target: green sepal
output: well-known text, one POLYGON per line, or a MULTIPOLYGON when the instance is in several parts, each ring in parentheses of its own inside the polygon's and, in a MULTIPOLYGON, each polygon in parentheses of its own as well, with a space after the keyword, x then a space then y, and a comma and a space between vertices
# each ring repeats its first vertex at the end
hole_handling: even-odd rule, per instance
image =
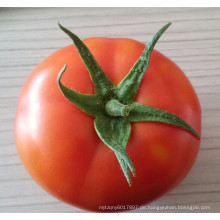
POLYGON ((133 100, 139 88, 142 79, 146 71, 150 61, 150 56, 153 49, 155 45, 161 36, 165 31, 171 24, 172 23, 169 23, 165 25, 158 31, 147 45, 143 51, 142 54, 131 69, 130 71, 117 87, 117 97, 121 102, 126 104, 133 100))
POLYGON ((194 135, 199 139, 200 139, 200 135, 187 123, 178 116, 167 111, 152 107, 144 105, 139 103, 134 102, 130 104, 129 107, 130 112, 129 113, 128 120, 132 122, 145 121, 159 122, 174 125, 180 127, 188 131, 194 135))
POLYGON ((117 158, 124 174, 130 186, 131 184, 131 178, 129 170, 129 168, 132 173, 134 177, 135 174, 135 170, 134 166, 126 152, 126 146, 130 135, 131 129, 131 125, 129 121, 125 118, 121 117, 116 117, 114 118, 103 115, 98 117, 97 117, 94 123, 95 129, 97 133, 100 138, 110 149, 114 151, 117 158))
POLYGON ((115 87, 114 85, 107 76, 101 68, 90 51, 87 47, 77 36, 67 29, 60 24, 58 22, 59 27, 71 38, 77 49, 81 57, 89 72, 91 78, 94 85, 95 92, 98 94, 103 95, 109 96, 110 95, 113 93, 115 87))
POLYGON ((61 91, 67 99, 73 103, 77 106, 83 111, 91 116, 96 117, 100 114, 98 113, 105 111, 103 110, 104 106, 101 99, 96 95, 92 95, 82 94, 68 88, 61 83, 61 78, 66 69, 66 67, 68 66, 64 65, 57 77, 57 82, 59 87, 61 91))

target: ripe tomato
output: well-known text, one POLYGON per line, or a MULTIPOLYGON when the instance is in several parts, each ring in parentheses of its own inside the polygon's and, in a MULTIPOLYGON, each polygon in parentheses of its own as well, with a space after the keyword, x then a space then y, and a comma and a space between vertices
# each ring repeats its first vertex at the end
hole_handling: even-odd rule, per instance
MULTIPOLYGON (((150 202, 177 186, 187 174, 195 161, 199 149, 200 141, 191 134, 180 128, 170 125, 152 122, 136 122, 132 123, 131 135, 127 145, 127 153, 130 157, 136 169, 136 176, 132 181, 132 188, 127 184, 114 153, 101 141, 94 129, 94 118, 86 114, 65 98, 58 88, 56 80, 58 74, 63 65, 67 63, 67 69, 62 79, 63 84, 76 91, 87 94, 94 94, 94 88, 88 72, 77 51, 75 46, 71 45, 57 51, 47 58, 32 72, 21 91, 17 108, 15 124, 15 139, 18 153, 24 166, 36 182, 48 192, 61 200, 78 207, 93 211, 107 211, 102 206, 114 206, 113 211, 124 211, 123 205, 132 205, 139 206, 150 202)), ((134 100, 140 103, 168 111, 179 116, 200 133, 201 129, 201 113, 199 101, 195 92, 188 79, 178 66, 160 52, 153 50, 148 68, 144 76, 137 94, 134 100)), ((135 40, 123 38, 108 38, 96 37, 83 40, 111 81, 116 85, 123 79, 140 56, 145 45, 135 40)))

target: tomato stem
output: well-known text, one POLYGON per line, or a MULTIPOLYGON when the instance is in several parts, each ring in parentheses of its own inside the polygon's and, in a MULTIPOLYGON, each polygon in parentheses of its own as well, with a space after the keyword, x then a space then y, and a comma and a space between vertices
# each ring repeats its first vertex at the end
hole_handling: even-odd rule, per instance
POLYGON ((108 101, 105 107, 105 109, 108 114, 109 115, 113 117, 121 116, 123 117, 127 117, 129 114, 129 107, 126 105, 124 105, 117 100, 115 99, 111 99, 113 100, 108 101))

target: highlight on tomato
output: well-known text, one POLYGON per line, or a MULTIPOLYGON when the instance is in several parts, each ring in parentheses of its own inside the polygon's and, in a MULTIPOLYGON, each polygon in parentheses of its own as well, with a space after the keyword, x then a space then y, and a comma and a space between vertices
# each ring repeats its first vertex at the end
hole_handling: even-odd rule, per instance
POLYGON ((186 176, 194 164, 199 150, 201 129, 201 110, 199 101, 194 89, 187 77, 177 65, 161 53, 154 49, 156 43, 171 23, 168 23, 161 28, 146 45, 133 39, 97 37, 82 40, 59 23, 59 27, 72 39, 73 44, 55 52, 35 68, 26 81, 21 91, 18 102, 15 121, 15 140, 18 153, 24 166, 32 178, 43 188, 58 199, 85 210, 101 212, 106 211, 124 211, 135 209, 156 199, 176 187, 186 176))

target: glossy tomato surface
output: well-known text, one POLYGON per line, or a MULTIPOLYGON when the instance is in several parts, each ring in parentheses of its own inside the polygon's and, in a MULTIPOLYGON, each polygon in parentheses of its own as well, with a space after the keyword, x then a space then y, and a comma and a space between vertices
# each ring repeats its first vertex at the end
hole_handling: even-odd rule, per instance
MULTIPOLYGON (((90 94, 95 92, 88 72, 75 47, 71 45, 55 52, 40 64, 31 74, 27 80, 20 94, 17 108, 15 124, 15 139, 18 153, 24 166, 36 182, 48 192, 63 201, 86 210, 95 211, 111 211, 103 209, 99 206, 112 206, 116 207, 114 211, 124 210, 124 205, 143 205, 149 203, 178 185, 188 173, 194 163, 198 153, 200 141, 190 133, 178 127, 156 122, 140 122, 132 123, 131 135, 127 145, 127 152, 136 169, 136 177, 132 179, 132 186, 129 187, 113 151, 103 144, 97 135, 94 128, 94 118, 87 115, 66 99, 59 89, 56 80, 57 76, 63 65, 67 63, 67 68, 62 78, 62 84, 81 93, 90 94)), ((150 63, 135 99, 139 103, 163 109, 179 116, 193 127, 197 132, 201 133, 201 110, 197 96, 191 84, 180 68, 169 59, 154 49, 150 59, 150 63)), ((118 84, 126 75, 142 53, 145 45, 134 40, 128 39, 90 38, 83 40, 104 71, 114 84, 118 84)))

